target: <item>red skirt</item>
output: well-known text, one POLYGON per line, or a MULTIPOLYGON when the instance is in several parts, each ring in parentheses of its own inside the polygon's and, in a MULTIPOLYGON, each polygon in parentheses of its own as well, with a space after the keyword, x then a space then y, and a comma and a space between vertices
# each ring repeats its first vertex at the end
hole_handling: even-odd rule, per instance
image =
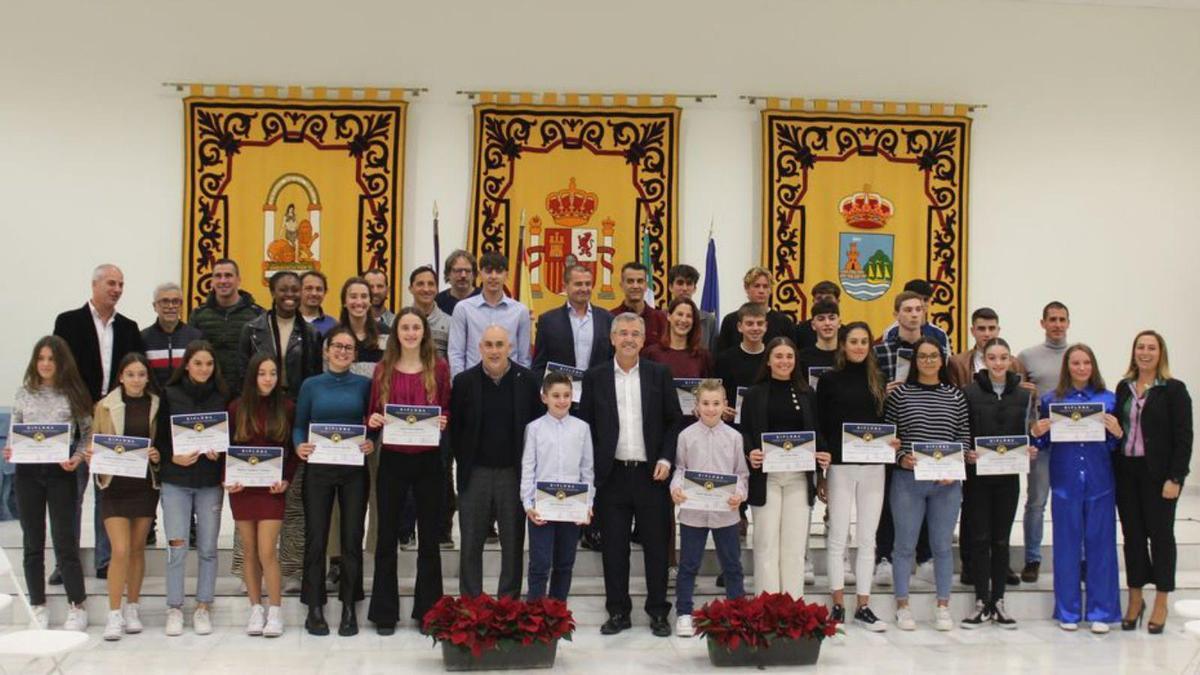
POLYGON ((286 492, 272 495, 266 487, 244 488, 241 492, 229 494, 231 510, 235 521, 282 520, 284 516, 286 496, 286 492))

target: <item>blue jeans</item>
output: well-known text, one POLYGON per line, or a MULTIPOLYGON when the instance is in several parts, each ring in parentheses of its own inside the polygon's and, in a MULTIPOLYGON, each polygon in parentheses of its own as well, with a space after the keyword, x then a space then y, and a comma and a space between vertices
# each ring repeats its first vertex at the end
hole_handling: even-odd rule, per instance
POLYGON ((196 514, 197 530, 198 575, 195 594, 197 603, 213 603, 217 571, 217 544, 224 498, 224 490, 220 485, 201 488, 191 488, 163 482, 161 489, 161 500, 168 543, 168 557, 166 573, 167 603, 168 608, 182 608, 184 601, 184 585, 189 536, 192 514, 196 514))
POLYGON ((726 597, 732 599, 744 596, 744 577, 740 557, 740 545, 737 525, 714 529, 695 527, 680 524, 680 541, 679 564, 676 586, 676 616, 690 615, 693 610, 693 596, 696 576, 699 570, 708 536, 711 532, 725 583, 726 597))
POLYGON ((1027 478, 1027 495, 1024 516, 1024 528, 1025 562, 1040 562, 1042 557, 1040 549, 1042 545, 1045 508, 1050 492, 1050 462, 1051 450, 1046 448, 1039 451, 1037 457, 1032 463, 1027 478))
POLYGON ((922 525, 927 522, 930 548, 933 555, 938 600, 950 600, 953 577, 953 564, 952 549, 954 528, 957 522, 962 498, 961 483, 955 482, 949 485, 939 485, 933 481, 916 481, 912 471, 898 469, 894 470, 889 500, 895 524, 895 541, 893 556, 894 596, 898 599, 907 599, 909 594, 909 578, 912 572, 916 547, 922 525))
MULTIPOLYGON (((103 525, 100 502, 102 498, 102 490, 93 487, 94 524, 95 538, 94 561, 97 570, 108 567, 111 556, 111 547, 107 533, 103 525)), ((81 463, 74 473, 77 481, 77 498, 75 516, 75 539, 78 546, 81 537, 82 509, 85 492, 91 482, 89 469, 86 464, 81 463)))
POLYGON ((528 526, 529 547, 528 596, 530 600, 541 598, 547 596, 546 587, 549 580, 549 596, 559 600, 566 601, 570 589, 580 528, 577 524, 566 522, 548 522, 540 527, 529 521, 528 526))

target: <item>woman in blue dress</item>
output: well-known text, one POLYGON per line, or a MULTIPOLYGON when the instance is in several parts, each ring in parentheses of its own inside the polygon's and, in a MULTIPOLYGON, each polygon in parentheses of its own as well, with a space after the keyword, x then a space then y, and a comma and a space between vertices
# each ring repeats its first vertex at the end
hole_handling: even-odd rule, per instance
POLYGON ((1053 519, 1053 546, 1055 607, 1054 616, 1063 630, 1076 631, 1081 620, 1090 621, 1092 633, 1108 633, 1110 624, 1121 620, 1115 521, 1115 483, 1111 455, 1123 433, 1115 415, 1115 394, 1107 390, 1097 367, 1093 351, 1086 345, 1074 344, 1065 352, 1058 386, 1040 399, 1039 420, 1033 424, 1032 433, 1039 448, 1050 451, 1050 481, 1053 519), (1106 433, 1104 441, 1082 442, 1052 442, 1050 436, 1049 405, 1053 403, 1102 403, 1104 407, 1103 421, 1106 433), (1086 613, 1081 608, 1081 577, 1085 577, 1086 595, 1086 613))

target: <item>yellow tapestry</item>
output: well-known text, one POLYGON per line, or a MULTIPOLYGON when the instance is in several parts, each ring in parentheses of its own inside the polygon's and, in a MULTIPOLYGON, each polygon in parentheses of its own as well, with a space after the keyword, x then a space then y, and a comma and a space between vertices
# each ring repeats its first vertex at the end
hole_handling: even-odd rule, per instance
POLYGON ((335 317, 340 310, 338 294, 342 280, 371 268, 385 269, 390 277, 391 305, 398 299, 401 275, 402 209, 406 102, 400 101, 270 99, 191 96, 185 99, 185 187, 183 249, 185 306, 198 307, 210 291, 212 264, 221 257, 239 262, 243 289, 253 294, 260 305, 271 306, 267 282, 274 272, 320 270, 330 279, 323 311, 335 317))
POLYGON ((967 308, 967 197, 970 118, 964 116, 881 114, 768 109, 763 111, 763 264, 776 275, 773 305, 799 319, 808 317, 810 287, 822 280, 836 281, 843 289, 840 304, 842 321, 867 320, 877 334, 893 321, 893 299, 909 279, 927 279, 933 288, 928 320, 947 332, 956 348, 965 345, 967 308))
POLYGON ((517 282, 521 211, 526 213, 524 248, 528 265, 527 278, 530 298, 520 297, 536 314, 564 304, 563 270, 576 262, 594 270, 593 303, 608 310, 622 302, 619 280, 622 264, 649 258, 655 298, 664 299, 667 269, 676 262, 677 246, 677 194, 679 109, 671 106, 655 107, 516 105, 482 103, 475 106, 475 164, 471 211, 470 247, 477 254, 495 249, 509 257, 511 281, 517 282))

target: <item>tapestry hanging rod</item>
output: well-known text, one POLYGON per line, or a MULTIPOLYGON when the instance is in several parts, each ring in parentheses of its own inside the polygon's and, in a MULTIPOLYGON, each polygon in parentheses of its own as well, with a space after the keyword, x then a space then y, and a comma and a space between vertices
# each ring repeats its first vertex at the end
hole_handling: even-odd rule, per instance
POLYGON ((239 96, 269 96, 273 93, 275 97, 326 99, 354 98, 357 92, 361 92, 364 99, 376 99, 383 93, 389 98, 396 94, 418 96, 430 90, 426 87, 366 86, 359 85, 351 86, 270 85, 256 84, 225 84, 182 82, 162 82, 160 86, 173 88, 178 92, 188 92, 193 95, 204 95, 211 90, 211 95, 219 97, 229 96, 231 90, 237 89, 239 96))
POLYGON ((464 96, 473 101, 505 103, 522 103, 529 104, 537 102, 553 105, 562 102, 572 105, 582 102, 604 105, 649 105, 655 100, 661 101, 663 105, 673 105, 677 100, 690 99, 698 103, 717 98, 716 93, 644 94, 595 93, 579 92, 575 93, 481 90, 457 90, 456 95, 464 96))
POLYGON ((753 106, 763 102, 767 109, 785 109, 799 111, 888 113, 897 111, 903 107, 905 114, 940 114, 944 111, 953 114, 963 114, 988 108, 986 104, 970 103, 916 102, 904 101, 885 101, 869 99, 849 99, 822 97, 786 97, 766 95, 739 95, 739 99, 753 106))

